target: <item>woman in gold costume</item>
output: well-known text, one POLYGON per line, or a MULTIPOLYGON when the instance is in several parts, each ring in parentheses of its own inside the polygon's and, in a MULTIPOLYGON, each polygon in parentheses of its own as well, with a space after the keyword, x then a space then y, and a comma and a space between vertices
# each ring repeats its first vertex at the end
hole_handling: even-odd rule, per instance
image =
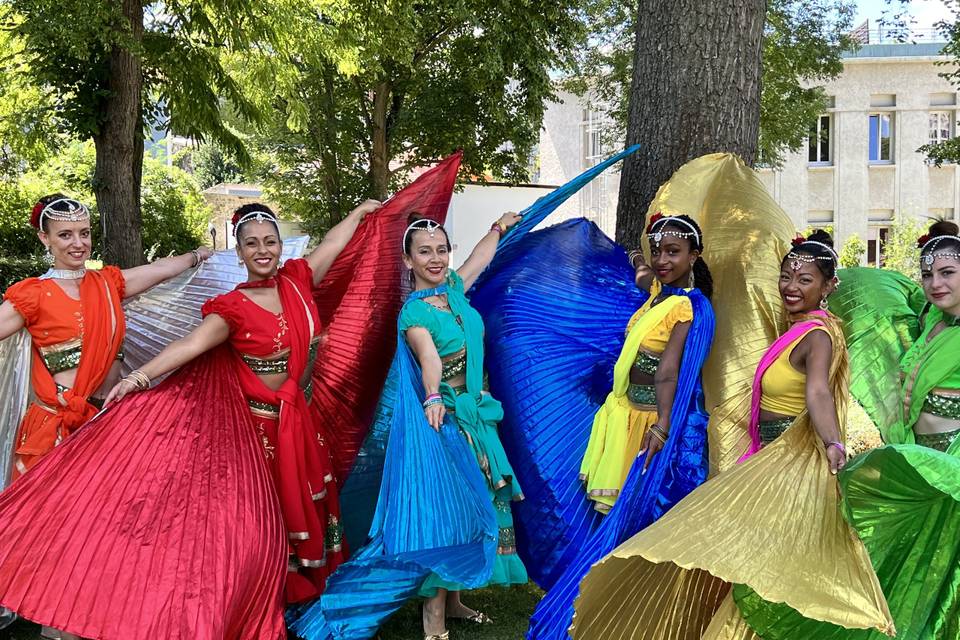
POLYGON ((751 442, 743 462, 701 486, 659 520, 595 565, 582 583, 571 634, 575 640, 677 639, 749 639, 763 637, 745 624, 740 610, 758 602, 783 603, 803 616, 851 629, 876 629, 892 636, 894 629, 888 608, 864 547, 840 514, 836 473, 846 462, 845 420, 849 367, 841 325, 826 309, 826 298, 835 288, 836 255, 820 235, 797 243, 780 264, 780 295, 794 326, 767 351, 754 378, 750 426, 751 442))

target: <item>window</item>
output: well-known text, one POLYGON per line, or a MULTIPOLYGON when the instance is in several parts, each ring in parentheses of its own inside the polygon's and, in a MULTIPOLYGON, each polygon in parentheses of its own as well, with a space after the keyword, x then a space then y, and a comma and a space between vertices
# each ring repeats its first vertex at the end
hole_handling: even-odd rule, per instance
POLYGON ((892 113, 875 113, 869 115, 869 161, 876 163, 891 163, 893 159, 892 113))
MULTIPOLYGON (((607 153, 602 136, 611 123, 600 113, 591 109, 584 109, 581 126, 582 138, 582 168, 587 169, 600 163, 607 153)), ((587 184, 580 193, 582 214, 596 221, 607 213, 609 196, 607 174, 605 173, 587 184)))
POLYGON ((868 231, 867 248, 867 266, 882 267, 884 260, 883 252, 889 233, 889 227, 870 227, 868 231))
POLYGON ((929 144, 935 144, 943 142, 953 137, 953 116, 952 112, 946 111, 933 111, 929 113, 929 144))
POLYGON ((815 124, 810 127, 808 142, 808 160, 810 164, 828 165, 831 161, 831 115, 821 115, 817 120, 815 124))

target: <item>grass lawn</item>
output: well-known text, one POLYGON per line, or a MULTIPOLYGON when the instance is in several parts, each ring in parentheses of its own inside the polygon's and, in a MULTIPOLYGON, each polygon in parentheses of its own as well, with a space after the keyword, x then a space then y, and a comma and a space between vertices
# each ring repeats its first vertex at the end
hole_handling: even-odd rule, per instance
MULTIPOLYGON (((543 593, 532 582, 522 587, 485 589, 464 593, 463 600, 466 605, 485 613, 494 620, 495 624, 481 626, 462 622, 451 622, 449 626, 451 640, 521 640, 526 633, 528 620, 543 593)), ((389 620, 381 630, 379 636, 380 640, 423 640, 420 616, 419 601, 411 601, 389 620)), ((38 640, 40 627, 21 621, 0 633, 0 640, 38 640)))

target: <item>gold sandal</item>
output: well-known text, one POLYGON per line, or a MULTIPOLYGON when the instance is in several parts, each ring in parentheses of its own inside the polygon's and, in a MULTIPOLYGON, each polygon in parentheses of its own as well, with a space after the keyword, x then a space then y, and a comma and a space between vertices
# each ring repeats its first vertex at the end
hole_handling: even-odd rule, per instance
POLYGON ((425 635, 424 640, 449 640, 450 636, 449 635, 449 631, 445 631, 441 634, 425 635))

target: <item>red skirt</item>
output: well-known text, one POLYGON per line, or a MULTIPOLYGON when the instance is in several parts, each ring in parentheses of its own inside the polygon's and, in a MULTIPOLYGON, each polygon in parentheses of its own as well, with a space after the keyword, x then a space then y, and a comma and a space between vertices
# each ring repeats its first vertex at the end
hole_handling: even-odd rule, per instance
POLYGON ((255 428, 234 371, 221 349, 196 361, 153 390, 129 398, 87 424, 0 495, 0 603, 25 618, 84 637, 112 640, 149 637, 167 640, 276 640, 286 637, 283 619, 287 545, 285 531, 262 441, 255 428))

